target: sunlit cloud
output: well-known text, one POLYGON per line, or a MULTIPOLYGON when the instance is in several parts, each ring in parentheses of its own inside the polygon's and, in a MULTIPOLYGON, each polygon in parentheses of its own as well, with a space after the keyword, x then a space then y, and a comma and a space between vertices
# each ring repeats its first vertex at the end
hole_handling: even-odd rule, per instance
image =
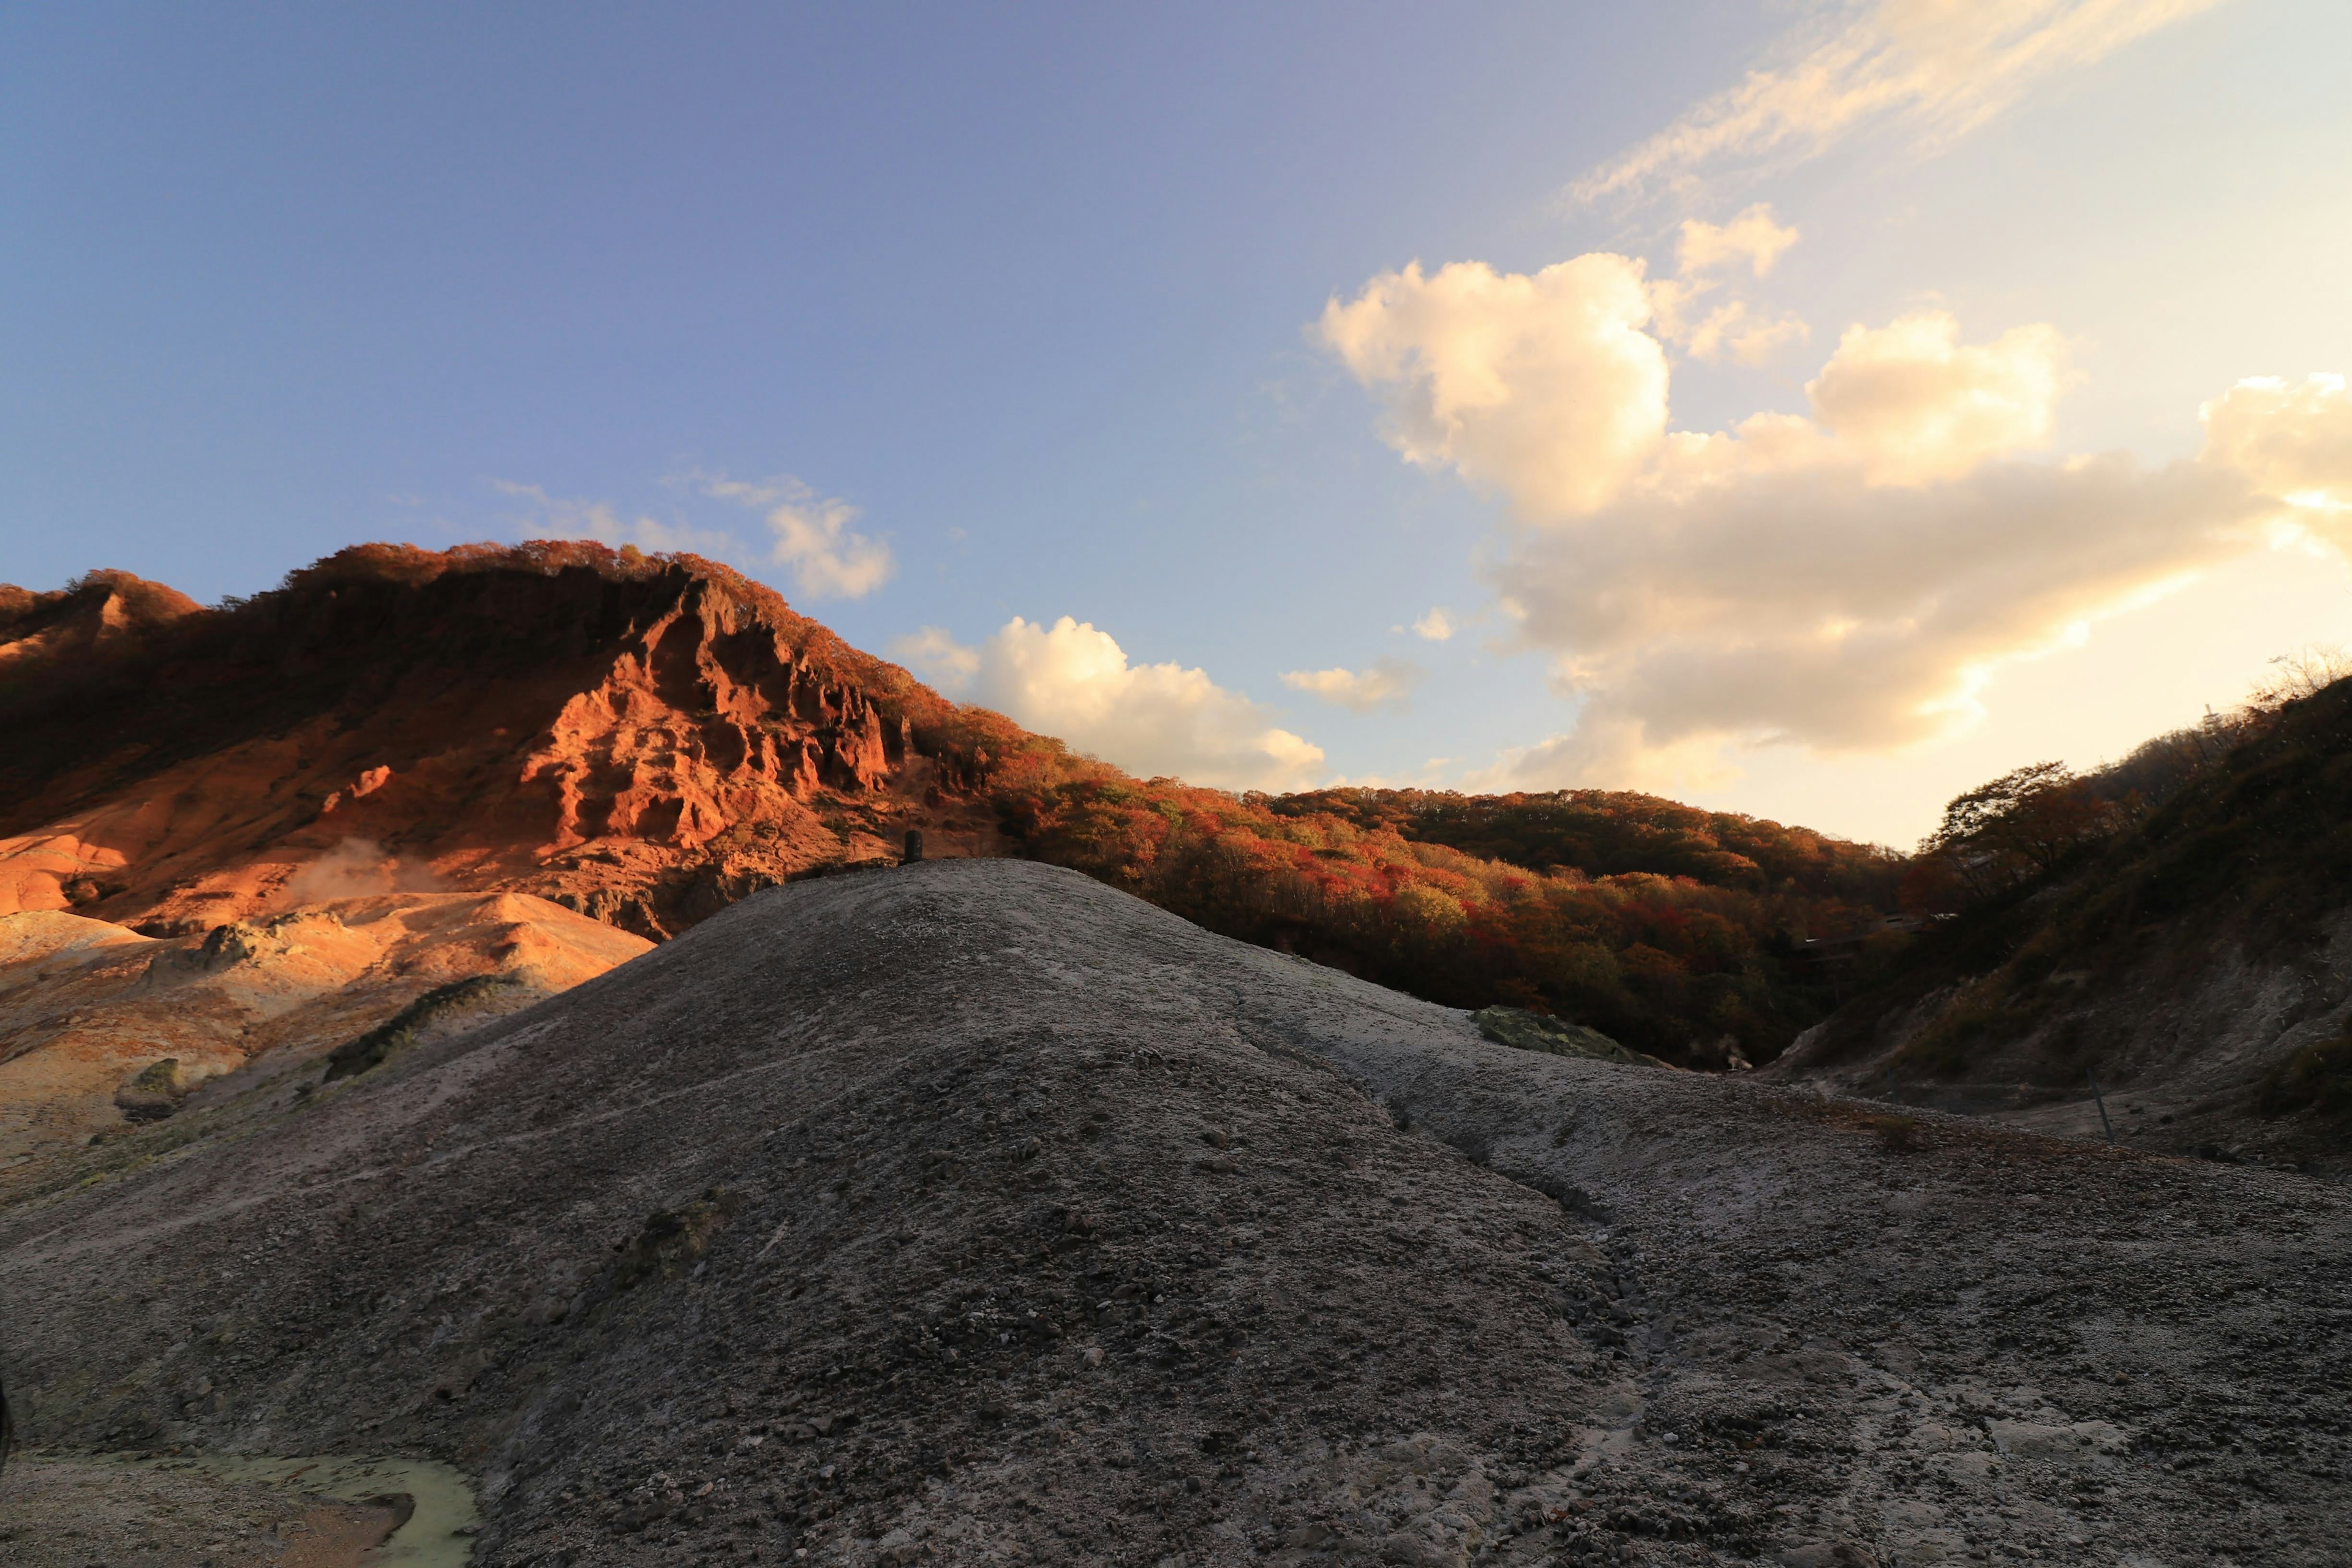
POLYGON ((1287 671, 1281 678, 1285 685, 1336 705, 1364 713, 1383 709, 1399 711, 1408 709, 1412 691, 1424 675, 1421 669, 1403 661, 1383 658, 1368 669, 1357 670, 1337 668, 1313 671, 1287 671))
POLYGON ((1015 617, 977 647, 963 647, 933 627, 893 645, 893 651, 923 668, 959 674, 977 702, 1138 775, 1179 777, 1192 784, 1227 789, 1293 790, 1313 786, 1324 773, 1322 749, 1272 722, 1274 713, 1242 694, 1220 687, 1202 670, 1169 663, 1134 664, 1111 635, 1065 616, 1049 626, 1015 617))
POLYGON ((1676 256, 1678 270, 1686 278, 1696 278, 1744 266, 1759 279, 1767 275, 1780 256, 1797 243, 1800 231, 1775 220, 1769 205, 1759 203, 1720 226, 1693 218, 1680 225, 1676 256))
POLYGON ((1637 790, 1673 796, 1687 796, 1722 788, 1737 781, 1740 771, 1724 759, 1721 748, 1709 739, 1692 739, 1661 746, 1647 743, 1637 721, 1595 714, 1569 731, 1552 735, 1525 747, 1505 749, 1486 766, 1468 771, 1456 781, 1458 787, 1477 794, 1583 787, 1637 790))
POLYGON ((1713 298, 1738 285, 1739 274, 1761 280, 1780 255, 1799 242, 1799 230, 1777 222, 1769 205, 1757 203, 1723 226, 1693 219, 1681 224, 1676 246, 1677 275, 1648 283, 1654 334, 1702 362, 1760 365, 1780 348, 1808 339, 1810 327, 1792 314, 1760 310, 1744 297, 1713 298))
MULTIPOLYGON (((2315 373, 2298 384, 2270 377, 2246 379, 2200 409, 2207 434, 2205 458, 2245 472, 2265 492, 2281 497, 2304 512, 2324 514, 2352 512, 2352 400, 2343 375, 2315 373)), ((2334 529, 2337 520, 2323 515, 2307 519, 2313 527, 2334 529)))
POLYGON ((1744 300, 1734 299, 1717 307, 1683 334, 1662 334, 1682 346, 1694 358, 1709 363, 1730 362, 1748 366, 1760 365, 1784 346, 1804 341, 1811 335, 1808 324, 1791 315, 1758 316, 1744 300))
POLYGON ((1411 623, 1411 629, 1415 636, 1424 640, 1441 642, 1448 640, 1454 635, 1456 628, 1452 613, 1444 606, 1435 606, 1411 623))
POLYGON ((1893 123, 1931 148, 1982 125, 2047 79, 2093 65, 2125 45, 2212 7, 2220 0, 1880 0, 1866 6, 1819 5, 1735 86, 1698 103, 1655 134, 1591 171, 1570 189, 1583 203, 1661 191, 1689 193, 1712 177, 1788 165, 1820 154, 1853 133, 1893 123))
POLYGON ((1653 312, 1642 262, 1596 252, 1530 274, 1499 274, 1484 262, 1454 262, 1426 277, 1417 263, 1373 279, 1353 301, 1330 300, 1319 323, 1321 341, 1360 382, 1382 391, 1386 440, 1410 461, 1429 469, 1451 468, 1477 487, 1502 489, 1517 502, 1549 511, 1582 511, 1603 503, 1645 467, 1664 437, 1668 374, 1665 351, 1644 329, 1653 312))
POLYGON ((2039 322, 1972 342, 1951 314, 1934 310, 1848 329, 1806 388, 1807 413, 1761 413, 1718 432, 1671 430, 1655 312, 1637 260, 1601 254, 1518 278, 1469 264, 1385 274, 1324 314, 1324 341, 1383 405, 1382 436, 1409 462, 1452 470, 1506 501, 1512 525, 1488 571, 1519 645, 1552 655, 1554 687, 1580 704, 1574 730, 1506 757, 1472 782, 1706 784, 1726 745, 1786 742, 1821 752, 1885 752, 1967 727, 1994 670, 2082 640, 2102 620, 2149 604, 2289 528, 2333 541, 2352 503, 2352 404, 2339 377, 2246 382, 2206 405, 2207 448, 2199 459, 2150 468, 2122 453, 2044 456, 2070 373, 2062 334, 2039 322))

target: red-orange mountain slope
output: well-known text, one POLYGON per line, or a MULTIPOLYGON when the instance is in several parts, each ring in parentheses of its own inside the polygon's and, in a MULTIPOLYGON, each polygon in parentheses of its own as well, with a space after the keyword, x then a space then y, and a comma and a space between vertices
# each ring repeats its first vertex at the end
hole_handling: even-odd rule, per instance
POLYGON ((695 556, 650 558, 567 542, 435 552, 399 546, 355 546, 291 576, 281 589, 211 610, 126 574, 94 574, 59 594, 0 593, 0 911, 56 908, 153 931, 191 931, 348 895, 432 889, 528 891, 659 939, 757 887, 815 867, 893 855, 906 828, 921 828, 934 854, 996 853, 995 822, 977 793, 1006 748, 1051 747, 990 713, 956 707, 894 666, 857 652, 763 586, 695 556))

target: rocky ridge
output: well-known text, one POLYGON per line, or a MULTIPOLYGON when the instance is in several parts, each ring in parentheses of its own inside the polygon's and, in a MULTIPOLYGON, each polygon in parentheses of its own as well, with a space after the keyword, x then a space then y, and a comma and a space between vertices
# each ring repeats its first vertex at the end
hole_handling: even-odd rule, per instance
POLYGON ((988 852, 997 829, 971 792, 1012 725, 946 702, 895 667, 858 653, 759 584, 695 557, 627 557, 588 544, 434 551, 357 546, 292 575, 281 590, 207 610, 121 573, 96 574, 63 595, 0 595, 0 718, 15 742, 0 762, 0 911, 58 909, 157 932, 197 931, 341 896, 423 890, 528 892, 659 941, 752 889, 816 868, 894 857, 906 829, 923 830, 933 855, 988 852))

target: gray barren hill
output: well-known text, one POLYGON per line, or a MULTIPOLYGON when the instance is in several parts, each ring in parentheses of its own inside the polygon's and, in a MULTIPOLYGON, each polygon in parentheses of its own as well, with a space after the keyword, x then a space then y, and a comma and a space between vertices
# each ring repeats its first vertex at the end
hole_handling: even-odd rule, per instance
MULTIPOLYGON (((1522 1051, 1481 1039, 1466 1016, 1213 935, 1075 874, 1019 862, 961 860, 798 884, 752 897, 659 950, 531 1010, 326 1085, 315 1066, 110 1144, 110 1175, 0 1211, 0 1356, 46 1449, 401 1454, 455 1462, 479 1480, 482 1563, 1540 1563, 1879 1564, 2031 1557, 2095 1564, 2341 1563, 2352 1529, 2351 1200, 2301 1178, 2160 1159, 1719 1079, 1522 1051)), ((87 1562, 87 1545, 17 1540, 19 1562, 87 1562)))

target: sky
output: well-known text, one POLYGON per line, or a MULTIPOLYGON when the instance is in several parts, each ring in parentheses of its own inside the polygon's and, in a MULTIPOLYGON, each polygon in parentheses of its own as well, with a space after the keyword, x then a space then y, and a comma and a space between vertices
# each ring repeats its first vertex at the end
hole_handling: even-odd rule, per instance
POLYGON ((585 536, 729 560, 866 648, 1124 767, 1226 787, 1637 788, 1907 847, 1961 789, 2045 757, 2086 768, 2242 698, 2278 655, 2352 639, 2352 10, 2336 0, 1669 0, 1652 5, 1104 6, 131 5, 94 2, 0 12, 0 579, 45 589, 103 565, 168 582, 206 601, 255 592, 345 543, 585 536))

